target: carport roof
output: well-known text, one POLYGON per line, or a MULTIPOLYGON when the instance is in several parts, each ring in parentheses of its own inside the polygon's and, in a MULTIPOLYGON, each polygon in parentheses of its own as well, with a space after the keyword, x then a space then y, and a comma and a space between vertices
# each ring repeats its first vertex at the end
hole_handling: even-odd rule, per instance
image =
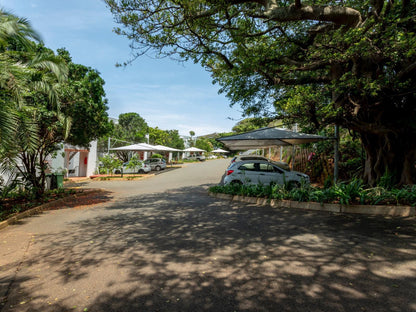
POLYGON ((152 146, 144 143, 140 143, 138 144, 133 144, 131 145, 114 148, 111 148, 111 150, 120 151, 156 151, 156 149, 152 146))
POLYGON ((309 134, 294 132, 284 129, 272 127, 267 128, 263 128, 240 134, 219 138, 216 140, 222 142, 229 150, 242 150, 262 148, 277 146, 294 145, 315 142, 328 139, 327 137, 309 134))

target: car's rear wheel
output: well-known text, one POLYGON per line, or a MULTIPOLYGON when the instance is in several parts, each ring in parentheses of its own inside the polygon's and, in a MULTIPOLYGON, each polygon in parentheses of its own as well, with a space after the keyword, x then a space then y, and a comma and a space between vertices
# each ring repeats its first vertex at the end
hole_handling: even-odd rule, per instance
POLYGON ((290 181, 288 184, 288 189, 290 190, 295 188, 299 188, 300 187, 300 183, 296 181, 290 181))
POLYGON ((155 169, 156 171, 160 171, 161 169, 161 167, 160 166, 156 166, 155 169))
POLYGON ((241 185, 244 184, 240 181, 238 180, 234 180, 230 183, 233 185, 241 185))
POLYGON ((114 171, 115 174, 121 174, 121 171, 117 169, 117 170, 114 171))
POLYGON ((141 174, 145 173, 144 172, 144 170, 143 169, 139 169, 138 173, 141 174))

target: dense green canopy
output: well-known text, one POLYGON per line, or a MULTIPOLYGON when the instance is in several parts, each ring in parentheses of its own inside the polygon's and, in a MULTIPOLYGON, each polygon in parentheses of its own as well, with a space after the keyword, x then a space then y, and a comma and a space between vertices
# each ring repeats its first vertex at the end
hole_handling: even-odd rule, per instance
POLYGON ((66 142, 88 147, 89 142, 107 133, 110 129, 107 112, 105 93, 103 88, 104 82, 97 71, 82 65, 72 63, 69 53, 62 48, 57 55, 51 50, 43 46, 39 39, 39 35, 33 30, 27 20, 15 16, 0 9, 0 164, 3 169, 13 167, 18 170, 39 197, 43 193, 45 184, 46 157, 55 153, 60 147, 61 143, 66 142))
POLYGON ((226 93, 233 104, 238 103, 244 108, 246 115, 264 115, 281 118, 288 122, 298 122, 309 130, 337 124, 358 134, 366 152, 365 180, 374 185, 387 171, 398 183, 409 184, 414 182, 416 153, 416 35, 416 1, 350 0, 343 1, 233 0, 229 1, 191 0, 168 1, 164 0, 143 0, 127 1, 105 0, 121 27, 115 31, 131 39, 131 46, 137 57, 150 51, 160 56, 166 56, 198 62, 211 71, 213 80, 221 86, 220 91, 226 93))

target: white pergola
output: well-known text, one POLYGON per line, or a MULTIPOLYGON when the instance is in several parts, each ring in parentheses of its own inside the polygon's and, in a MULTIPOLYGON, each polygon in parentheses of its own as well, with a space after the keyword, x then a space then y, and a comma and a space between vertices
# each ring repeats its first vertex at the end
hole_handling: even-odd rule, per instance
POLYGON ((216 149, 210 152, 213 153, 228 153, 230 152, 219 148, 217 149, 216 149))
POLYGON ((154 152, 167 152, 169 153, 169 157, 168 161, 170 162, 172 158, 172 153, 175 152, 183 152, 182 150, 176 149, 169 147, 161 145, 152 145, 145 143, 137 143, 139 144, 134 144, 115 148, 111 148, 110 150, 115 151, 133 151, 154 152))

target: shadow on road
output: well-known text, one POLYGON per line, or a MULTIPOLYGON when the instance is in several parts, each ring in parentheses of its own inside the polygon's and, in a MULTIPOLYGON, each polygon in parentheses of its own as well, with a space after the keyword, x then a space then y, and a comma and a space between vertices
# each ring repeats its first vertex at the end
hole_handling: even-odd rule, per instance
MULTIPOLYGON (((413 219, 390 219, 375 217, 336 215, 303 211, 283 210, 218 200, 207 196, 205 187, 192 187, 170 191, 162 196, 158 194, 131 197, 123 201, 108 206, 100 216, 72 224, 71 230, 60 234, 37 237, 35 244, 45 245, 38 253, 30 256, 28 265, 34 267, 61 268, 51 275, 51 283, 61 287, 68 287, 98 274, 103 280, 101 286, 87 304, 88 312, 95 311, 412 311, 416 310, 415 292, 416 265, 416 230, 413 219)), ((47 296, 46 285, 42 285, 30 294, 26 288, 18 289, 23 293, 8 300, 17 303, 25 295, 35 297, 27 311, 66 311, 72 308, 66 303, 41 303, 42 295, 47 296)), ((27 275, 22 278, 29 281, 33 276, 27 275)))

